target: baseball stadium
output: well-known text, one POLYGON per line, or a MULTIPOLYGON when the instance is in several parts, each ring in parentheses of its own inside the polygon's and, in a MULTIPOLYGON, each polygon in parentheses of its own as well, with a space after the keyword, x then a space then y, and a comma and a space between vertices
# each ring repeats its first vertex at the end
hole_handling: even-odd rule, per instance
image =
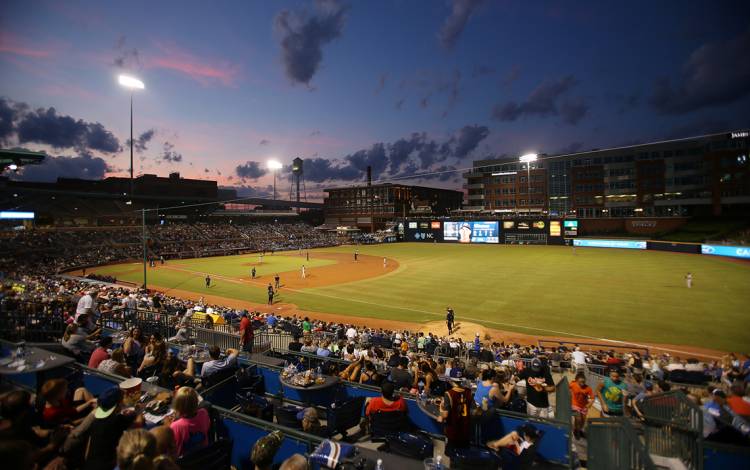
POLYGON ((0 470, 750 470, 750 2, 609 2, 260 0, 126 2, 0 1, 0 470))

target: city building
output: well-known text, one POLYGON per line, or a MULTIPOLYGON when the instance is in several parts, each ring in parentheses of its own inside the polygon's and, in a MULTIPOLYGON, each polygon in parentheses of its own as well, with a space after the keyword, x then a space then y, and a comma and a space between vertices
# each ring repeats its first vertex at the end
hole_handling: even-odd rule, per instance
POLYGON ((742 215, 750 213, 750 131, 742 130, 687 138, 559 155, 539 154, 536 161, 520 162, 518 158, 487 159, 474 161, 472 170, 464 174, 467 199, 464 210, 486 213, 548 214, 553 216, 614 217, 720 215, 742 215))
POLYGON ((328 194, 324 201, 325 225, 332 227, 346 226, 358 228, 365 231, 382 229, 397 218, 415 216, 448 216, 451 211, 461 207, 464 192, 444 189, 386 183, 381 184, 325 189, 328 194))

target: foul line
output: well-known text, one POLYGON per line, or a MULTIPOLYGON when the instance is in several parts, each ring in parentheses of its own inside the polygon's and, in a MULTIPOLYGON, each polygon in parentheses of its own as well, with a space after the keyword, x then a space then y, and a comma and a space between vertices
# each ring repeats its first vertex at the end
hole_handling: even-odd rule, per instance
MULTIPOLYGON (((560 335, 607 342, 644 348, 649 348, 676 353, 689 355, 695 353, 693 352, 661 347, 651 346, 634 342, 595 337, 574 333, 509 323, 466 317, 462 316, 461 318, 478 323, 483 323, 549 333, 560 335)), ((385 305, 384 304, 356 299, 342 297, 310 291, 305 291, 289 287, 283 290, 306 295, 313 295, 338 300, 352 302, 380 307, 421 313, 442 318, 443 314, 438 314, 434 312, 405 307, 385 305)), ((218 275, 211 275, 213 277, 238 284, 265 285, 264 281, 259 282, 218 275)), ((186 272, 192 274, 204 275, 208 273, 170 266, 164 265, 159 268, 186 272)), ((720 359, 722 357, 705 354, 699 354, 702 356, 709 357, 713 359, 720 359)))

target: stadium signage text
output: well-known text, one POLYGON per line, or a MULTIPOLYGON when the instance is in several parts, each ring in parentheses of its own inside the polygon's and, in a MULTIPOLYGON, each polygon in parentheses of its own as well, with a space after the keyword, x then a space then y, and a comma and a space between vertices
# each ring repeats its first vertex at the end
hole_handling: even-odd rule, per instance
POLYGON ((745 138, 750 137, 750 131, 742 131, 740 132, 732 132, 731 134, 731 138, 745 138))
POLYGON ((705 245, 701 245, 701 253, 708 255, 723 256, 746 259, 750 259, 750 248, 748 247, 729 246, 717 245, 705 245))
POLYGON ((612 240, 600 239, 573 239, 574 246, 587 247, 612 248, 635 249, 647 249, 647 241, 612 240))
POLYGON ((631 224, 633 227, 650 228, 656 227, 657 223, 656 221, 632 221, 631 224))

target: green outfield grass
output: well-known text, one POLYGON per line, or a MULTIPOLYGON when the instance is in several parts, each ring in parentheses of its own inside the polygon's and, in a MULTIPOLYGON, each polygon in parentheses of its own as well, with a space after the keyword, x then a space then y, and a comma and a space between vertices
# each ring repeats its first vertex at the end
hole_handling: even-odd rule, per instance
MULTIPOLYGON (((575 255, 570 247, 544 246, 504 246, 403 243, 359 247, 360 253, 396 259, 401 265, 395 272, 371 279, 297 291, 282 290, 281 301, 293 303, 307 310, 419 322, 443 319, 446 306, 453 306, 458 320, 474 321, 495 328, 540 335, 581 335, 597 338, 688 345, 736 351, 750 351, 750 265, 718 257, 647 251, 592 248, 577 248, 575 255), (693 273, 694 287, 688 291, 683 277, 689 271, 693 273)), ((219 276, 248 277, 250 268, 242 263, 257 262, 256 255, 169 261, 170 265, 197 273, 157 270, 150 275, 149 283, 207 294, 201 272, 219 276)), ((300 264, 306 264, 312 269, 332 261, 314 259, 317 252, 352 253, 352 246, 311 251, 310 263, 297 256, 267 256, 259 274, 267 276, 275 272, 292 271, 298 276, 300 264)), ((266 292, 262 282, 256 287, 217 280, 209 294, 264 303, 266 292)), ((117 275, 121 279, 140 283, 142 273, 135 265, 130 273, 117 275)), ((96 269, 102 273, 123 272, 122 265, 96 269)))

